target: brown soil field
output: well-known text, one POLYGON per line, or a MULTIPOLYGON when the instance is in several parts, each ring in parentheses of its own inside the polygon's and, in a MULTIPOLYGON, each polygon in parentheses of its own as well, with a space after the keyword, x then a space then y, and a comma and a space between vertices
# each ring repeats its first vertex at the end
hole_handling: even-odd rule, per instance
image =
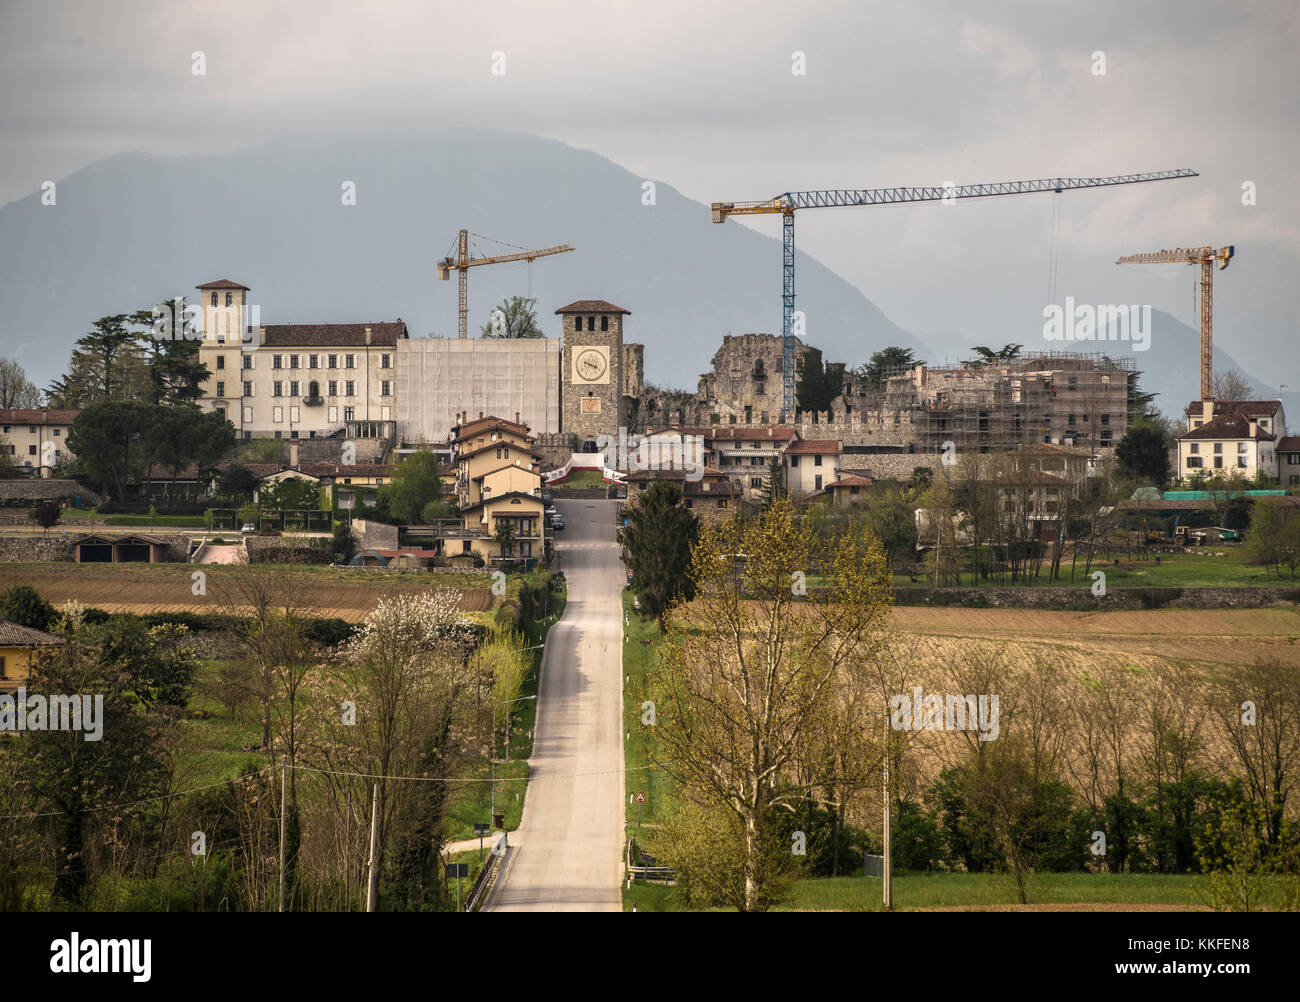
MULTIPOLYGON (((29 584, 56 607, 69 599, 110 612, 146 613, 163 611, 222 612, 223 578, 232 572, 221 565, 205 565, 201 568, 177 564, 148 565, 0 564, 0 591, 16 584, 29 584), (193 596, 191 573, 199 568, 207 575, 206 596, 193 596)), ((461 608, 468 612, 490 610, 495 602, 488 587, 466 588, 454 577, 417 572, 395 572, 313 568, 284 570, 302 580, 302 600, 308 614, 323 617, 337 617, 350 621, 361 621, 382 596, 426 591, 440 586, 455 587, 462 592, 461 608)))
POLYGON ((1235 664, 1269 658, 1300 665, 1300 611, 1293 609, 1170 610, 1093 612, 907 607, 897 607, 890 612, 894 626, 903 633, 947 643, 960 640, 997 643, 1037 648, 1075 660, 1130 660, 1139 664, 1153 659, 1181 663, 1235 664))

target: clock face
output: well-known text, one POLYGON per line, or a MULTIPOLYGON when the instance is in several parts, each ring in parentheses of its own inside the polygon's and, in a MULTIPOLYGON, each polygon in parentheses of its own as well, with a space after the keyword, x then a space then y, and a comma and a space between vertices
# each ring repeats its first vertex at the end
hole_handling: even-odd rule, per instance
POLYGON ((575 359, 575 369, 579 378, 585 381, 592 382, 602 379, 607 372, 608 364, 604 353, 596 349, 588 348, 577 352, 575 359))

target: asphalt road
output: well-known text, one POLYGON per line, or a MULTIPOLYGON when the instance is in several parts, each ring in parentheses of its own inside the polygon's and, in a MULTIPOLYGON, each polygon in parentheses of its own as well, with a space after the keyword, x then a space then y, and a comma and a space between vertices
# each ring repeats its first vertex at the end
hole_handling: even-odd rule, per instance
POLYGON ((622 736, 622 617, 620 596, 626 577, 615 538, 615 501, 581 499, 555 502, 567 525, 556 537, 569 592, 564 616, 550 631, 543 660, 530 779, 521 824, 509 837, 512 850, 486 901, 485 911, 621 911, 620 883, 624 818, 624 753, 622 736))

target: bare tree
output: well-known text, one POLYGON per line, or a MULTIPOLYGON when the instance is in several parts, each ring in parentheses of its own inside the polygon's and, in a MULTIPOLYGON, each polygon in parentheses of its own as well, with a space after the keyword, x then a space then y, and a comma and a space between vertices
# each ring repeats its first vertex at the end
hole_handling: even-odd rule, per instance
POLYGON ((24 369, 16 360, 0 357, 0 409, 21 408, 35 408, 41 405, 41 391, 27 377, 24 369))

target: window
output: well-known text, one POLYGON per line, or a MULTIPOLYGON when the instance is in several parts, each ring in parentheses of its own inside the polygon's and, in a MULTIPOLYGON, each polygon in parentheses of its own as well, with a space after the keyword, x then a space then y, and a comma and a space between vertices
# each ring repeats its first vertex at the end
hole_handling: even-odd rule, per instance
POLYGON ((319 382, 315 380, 309 381, 309 397, 313 399, 319 399, 319 382))
POLYGON ((472 544, 470 540, 462 540, 462 553, 470 553, 472 548, 472 544))
POLYGON ((218 295, 214 290, 210 297, 210 305, 215 308, 218 304, 218 295))
POLYGON ((351 354, 347 354, 345 357, 345 368, 350 369, 355 368, 355 355, 351 354))
POLYGON ((1237 450, 1239 454, 1244 454, 1248 453, 1249 445, 1247 442, 1239 442, 1237 450))
POLYGON ((1103 426, 1109 425, 1110 421, 1110 415, 1107 413, 1103 413, 1100 417, 1100 421, 1103 426))
POLYGON ((582 327, 582 318, 575 315, 574 320, 574 331, 581 331, 582 327))
POLYGON ((225 306, 229 307, 233 305, 233 293, 228 291, 225 295, 225 306))
POLYGON ((225 385, 224 381, 218 381, 216 384, 216 397, 225 397, 225 385))
POLYGON ((764 483, 763 478, 759 477, 750 477, 750 485, 751 489, 761 489, 764 483))
POLYGON ((295 380, 290 382, 289 387, 290 385, 289 396, 297 398, 299 395, 299 382, 295 380))
POLYGON ((1189 456, 1187 459, 1187 468, 1192 469, 1200 469, 1203 465, 1201 456, 1189 456))
POLYGON ((57 428, 53 428, 52 433, 53 437, 61 437, 61 429, 57 428))
POLYGON ((330 354, 328 357, 328 368, 332 369, 337 368, 337 356, 334 354, 330 354))
POLYGON ((253 369, 253 356, 247 354, 243 356, 243 369, 253 369))
POLYGON ((29 455, 33 455, 33 456, 37 454, 37 448, 35 444, 32 444, 28 446, 29 451, 29 455))
POLYGON ((273 381, 273 397, 282 397, 282 382, 278 381, 273 381))
POLYGON ((822 466, 822 455, 814 455, 814 466, 822 466))
POLYGON ((37 434, 37 426, 29 426, 29 434, 37 434))
POLYGON ((799 457, 796 455, 790 457, 790 466, 793 468, 798 467, 799 463, 799 457))
POLYGON ((282 369, 282 356, 278 354, 273 356, 273 369, 282 369))
POLYGON ((381 382, 381 396, 390 396, 390 381, 385 380, 381 382))
POLYGON ((0 656, 0 678, 7 678, 5 671, 6 660, 4 656, 0 656))
POLYGON ((5 434, 9 434, 11 430, 9 425, 4 425, 3 428, 3 433, 5 434))
POLYGON ((216 367, 219 371, 225 368, 225 357, 219 355, 216 359, 216 367))
POLYGON ((1191 443, 1189 447, 1190 454, 1195 454, 1199 453, 1199 443, 1191 443))
POLYGON ((391 367, 390 362, 391 356, 388 354, 382 354, 381 357, 381 369, 387 369, 391 367))
POLYGON ((350 406, 344 406, 344 421, 349 422, 354 420, 354 408, 350 406))
POLYGON ((349 380, 345 382, 345 396, 351 397, 355 395, 355 385, 354 381, 349 380))
POLYGON ((253 394, 253 383, 250 381, 243 381, 243 395, 250 398, 253 394))
POLYGON ((226 415, 226 409, 223 407, 217 407, 216 412, 224 418, 226 415))
POLYGON ((595 325, 595 316, 589 316, 587 322, 587 330, 590 332, 594 332, 596 328, 595 325))
POLYGON ((1222 456, 1216 455, 1214 458, 1214 466, 1216 469, 1220 469, 1223 467, 1223 463, 1222 456))
POLYGON ((295 354, 290 356, 289 355, 290 367, 291 369, 295 369, 299 368, 299 356, 295 354))
POLYGON ((815 490, 822 490, 822 475, 815 475, 815 490))
POLYGON ((608 331, 608 316, 601 316, 600 330, 603 332, 608 331))
POLYGON ((1290 465, 1300 465, 1300 453, 1288 453, 1287 464, 1290 465))
POLYGON ((337 389, 338 385, 337 380, 329 380, 327 385, 328 387, 328 395, 332 397, 338 395, 337 389))
POLYGON ((1217 455, 1222 453, 1223 449, 1221 441, 1214 444, 1213 452, 1217 455))
POLYGON ((318 368, 319 355, 314 354, 309 355, 309 368, 314 369, 318 368))

